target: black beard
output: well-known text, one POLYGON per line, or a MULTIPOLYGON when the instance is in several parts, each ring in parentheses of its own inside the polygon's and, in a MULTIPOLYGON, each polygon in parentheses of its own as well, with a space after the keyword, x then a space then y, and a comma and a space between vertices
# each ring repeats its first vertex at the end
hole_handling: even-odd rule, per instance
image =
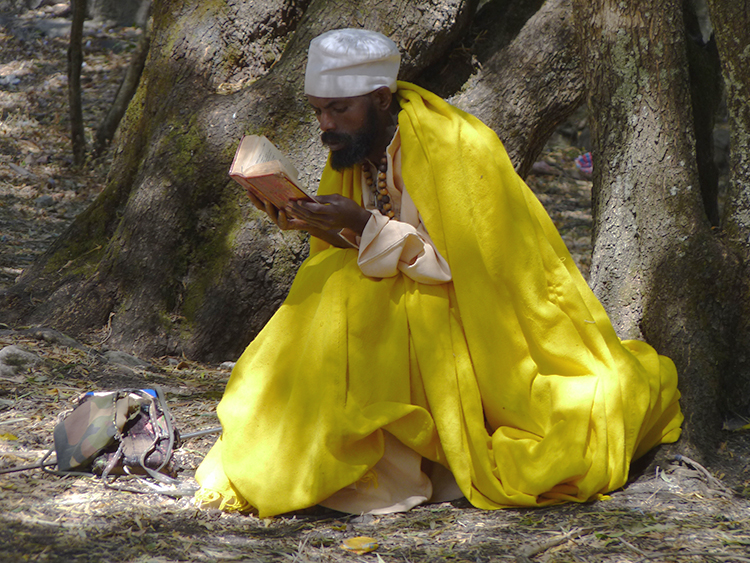
POLYGON ((341 143, 345 145, 342 149, 330 152, 330 163, 332 168, 337 171, 341 171, 364 161, 371 152, 378 135, 378 117, 374 107, 370 106, 367 116, 367 120, 363 128, 351 135, 345 133, 325 132, 321 134, 321 140, 325 145, 341 143))

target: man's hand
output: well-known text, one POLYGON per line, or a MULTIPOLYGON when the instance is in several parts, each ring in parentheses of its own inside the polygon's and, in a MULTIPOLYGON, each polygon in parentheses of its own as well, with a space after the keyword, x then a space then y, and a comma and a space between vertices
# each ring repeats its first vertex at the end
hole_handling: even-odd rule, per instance
POLYGON ((309 225, 299 220, 289 216, 284 209, 279 209, 269 202, 261 200, 252 194, 248 192, 248 196, 255 207, 260 210, 265 212, 274 223, 282 230, 309 230, 309 225))
POLYGON ((370 217, 370 213, 351 200, 340 195, 322 196, 317 198, 321 203, 300 200, 290 203, 286 209, 280 209, 248 193, 251 201, 256 208, 265 212, 274 223, 282 230, 304 230, 334 246, 348 248, 347 244, 338 234, 346 225, 357 234, 361 235, 363 229, 370 217), (299 218, 301 215, 310 219, 299 218))
POLYGON ((304 200, 298 200, 290 203, 286 209, 287 221, 299 222, 315 229, 337 232, 345 228, 354 231, 357 235, 361 235, 371 215, 370 213, 352 200, 340 195, 317 196, 318 203, 304 200))

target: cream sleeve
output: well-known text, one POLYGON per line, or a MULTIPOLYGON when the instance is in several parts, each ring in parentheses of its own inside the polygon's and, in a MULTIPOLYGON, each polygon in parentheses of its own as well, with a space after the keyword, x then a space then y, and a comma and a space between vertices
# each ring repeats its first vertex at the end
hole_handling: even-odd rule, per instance
POLYGON ((417 282, 427 284, 439 284, 449 282, 452 278, 449 265, 436 249, 421 220, 415 206, 405 189, 402 195, 400 220, 389 219, 376 210, 370 210, 371 216, 360 238, 358 264, 363 273, 367 276, 381 278, 395 276, 399 271, 417 282))

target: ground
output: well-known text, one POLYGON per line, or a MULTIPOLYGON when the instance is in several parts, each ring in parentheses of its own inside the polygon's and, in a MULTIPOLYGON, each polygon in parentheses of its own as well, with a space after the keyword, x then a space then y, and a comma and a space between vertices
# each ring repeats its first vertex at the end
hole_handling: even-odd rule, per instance
MULTIPOLYGON (((750 561, 750 458, 746 431, 723 431, 720 449, 704 470, 698 463, 643 464, 627 487, 593 503, 526 510, 477 511, 464 501, 425 506, 400 515, 354 517, 319 509, 266 520, 247 515, 196 510, 189 497, 130 493, 108 489, 95 477, 59 477, 34 469, 0 475, 0 561, 165 563, 175 561, 372 561, 397 562, 466 561, 568 562, 683 561, 750 561), (360 555, 342 549, 343 541, 359 536, 375 538, 377 549, 360 555)), ((107 155, 79 170, 72 168, 68 136, 65 21, 57 17, 66 5, 46 5, 30 11, 23 2, 0 2, 0 82, 0 290, 7 287, 102 189, 110 160, 107 155)), ((229 365, 209 366, 175 358, 132 358, 108 349, 105 335, 97 342, 76 342, 50 329, 15 330, 0 325, 0 350, 14 345, 34 355, 29 364, 0 372, 0 470, 37 463, 53 444, 52 433, 60 415, 71 409, 83 391, 159 385, 164 389, 177 426, 183 434, 217 426, 215 409, 229 374, 229 365)), ((584 274, 588 272, 590 249, 590 183, 572 161, 581 152, 563 135, 555 136, 528 181, 551 214, 584 274)), ((138 36, 138 30, 88 23, 85 40, 84 111, 89 134, 98 125, 112 99, 138 36)), ((190 492, 195 468, 216 437, 212 435, 188 439, 176 452, 181 492, 190 492)))

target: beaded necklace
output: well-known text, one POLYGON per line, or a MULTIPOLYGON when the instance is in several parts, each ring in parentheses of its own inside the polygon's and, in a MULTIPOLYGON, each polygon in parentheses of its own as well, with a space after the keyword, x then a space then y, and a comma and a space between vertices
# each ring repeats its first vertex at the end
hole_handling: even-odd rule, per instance
POLYGON ((369 166, 364 170, 365 181, 369 189, 373 192, 376 199, 376 206, 380 213, 392 220, 395 216, 387 189, 386 179, 387 165, 387 159, 385 155, 380 159, 380 163, 377 167, 378 172, 377 177, 377 186, 375 186, 375 181, 369 166))

